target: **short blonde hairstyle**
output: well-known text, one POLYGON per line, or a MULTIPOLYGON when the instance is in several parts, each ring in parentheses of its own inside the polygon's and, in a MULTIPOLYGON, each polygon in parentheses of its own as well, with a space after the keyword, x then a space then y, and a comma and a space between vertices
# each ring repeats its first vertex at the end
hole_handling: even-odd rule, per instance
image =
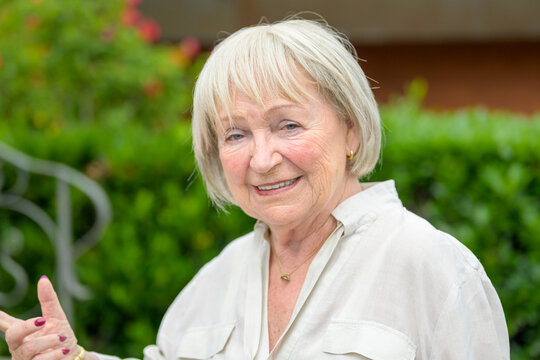
POLYGON ((235 92, 240 91, 262 105, 265 94, 274 94, 299 103, 306 98, 307 92, 300 84, 299 71, 312 80, 340 118, 346 121, 353 121, 358 131, 360 146, 356 149, 354 158, 348 162, 349 171, 358 177, 365 176, 374 169, 379 157, 381 139, 380 120, 377 105, 367 79, 359 65, 356 51, 347 38, 322 21, 293 18, 271 24, 262 24, 238 30, 215 47, 201 72, 195 85, 192 123, 193 145, 196 160, 211 199, 220 208, 229 203, 235 203, 226 181, 219 157, 217 129, 220 124, 219 112, 223 111, 231 115, 235 92))

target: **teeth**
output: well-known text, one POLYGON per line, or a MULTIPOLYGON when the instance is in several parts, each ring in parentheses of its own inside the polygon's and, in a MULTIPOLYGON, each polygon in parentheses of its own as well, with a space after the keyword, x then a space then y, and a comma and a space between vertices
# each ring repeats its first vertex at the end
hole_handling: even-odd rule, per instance
POLYGON ((271 190, 281 188, 290 185, 294 183, 296 179, 292 179, 294 180, 285 181, 277 184, 266 186, 258 186, 256 187, 260 190, 271 190))

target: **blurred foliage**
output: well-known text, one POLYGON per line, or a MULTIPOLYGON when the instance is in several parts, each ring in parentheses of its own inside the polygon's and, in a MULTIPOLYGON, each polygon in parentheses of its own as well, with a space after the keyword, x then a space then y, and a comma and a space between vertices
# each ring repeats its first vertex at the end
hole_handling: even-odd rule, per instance
POLYGON ((12 124, 25 124, 41 130, 60 131, 67 122, 75 120, 92 123, 116 122, 124 124, 136 119, 153 127, 159 127, 178 120, 190 105, 192 77, 194 73, 185 69, 186 57, 196 53, 181 52, 181 46, 152 46, 160 30, 152 20, 144 18, 137 10, 137 1, 128 1, 42 0, 25 1, 11 0, 0 0, 0 118, 12 124))
MULTIPOLYGON (((138 1, 35 0, 31 1, 0 0, 0 139, 34 157, 61 162, 84 172, 103 186, 113 203, 114 219, 101 242, 77 262, 77 275, 95 294, 90 301, 76 303, 76 332, 86 348, 122 356, 142 356, 142 346, 154 342, 159 323, 169 304, 202 265, 216 255, 228 241, 250 230, 254 221, 233 207, 228 215, 217 213, 211 206, 195 169, 191 146, 189 111, 193 81, 205 58, 198 55, 198 42, 190 37, 179 44, 155 45, 160 28, 137 12, 138 1)), ((480 258, 500 295, 506 313, 512 345, 512 359, 540 358, 540 267, 540 117, 524 118, 511 114, 475 109, 438 113, 422 110, 420 105, 427 86, 419 80, 411 85, 406 97, 380 109, 386 133, 382 162, 368 181, 394 178, 404 205, 458 238, 480 258)), ((53 275, 54 253, 51 245, 36 226, 15 214, 0 210, 0 231, 14 225, 24 231, 24 249, 11 257, 25 268, 34 283, 43 274, 53 275)), ((54 215, 54 182, 41 177, 34 177, 27 196, 54 215)), ((94 214, 83 195, 73 192, 74 232, 81 234, 93 222, 94 214)), ((29 316, 37 309, 34 287, 22 303, 7 312, 29 316)), ((13 285, 13 280, 0 268, 0 291, 7 292, 13 285)), ((8 354, 4 343, 0 341, 0 354, 8 354)))

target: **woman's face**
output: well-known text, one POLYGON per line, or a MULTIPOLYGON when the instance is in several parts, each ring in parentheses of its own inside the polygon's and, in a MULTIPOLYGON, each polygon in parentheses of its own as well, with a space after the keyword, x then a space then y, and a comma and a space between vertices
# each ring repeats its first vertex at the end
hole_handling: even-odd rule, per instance
POLYGON ((349 149, 356 149, 358 144, 355 130, 337 117, 332 108, 313 86, 303 82, 311 97, 300 104, 276 97, 266 98, 262 107, 244 94, 238 94, 235 98, 232 114, 234 125, 230 124, 227 116, 223 113, 222 120, 223 128, 219 130, 219 152, 221 162, 228 185, 237 203, 245 213, 264 222, 270 226, 295 226, 313 221, 319 216, 329 216, 331 212, 343 199, 347 181, 354 179, 346 169, 346 155, 349 149))

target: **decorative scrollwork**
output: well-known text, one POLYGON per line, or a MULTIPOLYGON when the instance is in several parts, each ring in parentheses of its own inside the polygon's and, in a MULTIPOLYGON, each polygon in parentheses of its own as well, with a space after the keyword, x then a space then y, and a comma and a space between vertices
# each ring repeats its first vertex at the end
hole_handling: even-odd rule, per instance
POLYGON ((0 246, 0 264, 5 271, 11 276, 13 277, 15 283, 13 289, 8 293, 4 293, 0 292, 0 305, 4 307, 9 307, 16 304, 22 300, 28 288, 28 277, 23 267, 12 259, 12 255, 16 255, 22 251, 24 241, 22 232, 15 228, 11 227, 3 230, 0 236, 1 241, 0 246))
MULTIPOLYGON (((73 298, 86 299, 90 296, 90 291, 78 281, 74 267, 78 258, 98 242, 112 217, 110 201, 101 187, 95 182, 83 174, 63 164, 32 158, 0 141, 0 208, 21 214, 39 226, 50 240, 54 248, 56 261, 55 266, 57 292, 69 319, 73 320, 73 298), (51 177, 56 183, 55 201, 57 210, 56 219, 54 219, 36 204, 25 197, 29 184, 29 179, 32 174, 51 177), (94 223, 86 233, 74 240, 72 230, 71 187, 77 188, 87 196, 93 205, 96 215, 94 223), (12 186, 7 189, 3 168, 6 163, 15 168, 15 179, 12 186)), ((24 269, 13 260, 12 256, 22 249, 24 243, 21 232, 13 227, 3 231, 0 238, 0 264, 15 281, 15 287, 8 293, 0 293, 0 306, 12 306, 19 302, 24 296, 28 287, 28 277, 24 269)))

